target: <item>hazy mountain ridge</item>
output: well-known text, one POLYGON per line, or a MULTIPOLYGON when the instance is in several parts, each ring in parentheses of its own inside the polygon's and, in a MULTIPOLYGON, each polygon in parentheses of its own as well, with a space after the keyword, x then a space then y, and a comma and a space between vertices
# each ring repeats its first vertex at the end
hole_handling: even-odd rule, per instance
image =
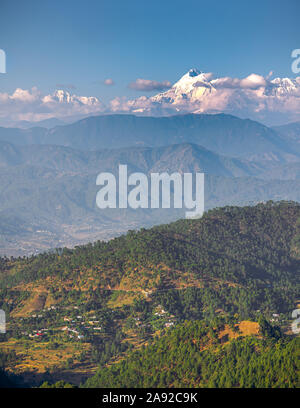
POLYGON ((273 127, 274 130, 285 137, 288 140, 295 143, 296 146, 299 147, 300 141, 300 122, 294 122, 289 124, 273 127))
POLYGON ((270 200, 291 200, 300 201, 299 158, 284 137, 280 137, 275 131, 255 122, 222 115, 183 115, 162 118, 140 117, 125 115, 90 117, 70 125, 61 126, 48 130, 40 128, 23 129, 0 128, 0 178, 2 187, 0 191, 0 222, 2 226, 0 244, 2 254, 20 254, 65 245, 71 246, 99 238, 104 239, 141 226, 150 226, 184 217, 184 210, 99 210, 96 206, 95 199, 98 189, 95 183, 99 172, 108 171, 117 175, 120 164, 128 164, 128 173, 141 172, 148 174, 155 172, 202 172, 206 173, 205 190, 205 209, 226 205, 242 205, 270 200), (197 143, 204 142, 204 147, 197 143))
POLYGON ((96 151, 83 151, 67 147, 54 145, 39 145, 19 146, 4 142, 0 142, 0 168, 13 167, 19 165, 37 166, 64 172, 71 172, 88 173, 107 170, 114 171, 118 170, 118 164, 127 164, 130 170, 143 171, 147 173, 159 171, 160 167, 163 171, 174 172, 178 171, 189 172, 204 172, 210 174, 232 177, 259 175, 267 166, 259 163, 222 156, 198 145, 189 143, 177 144, 166 146, 152 148, 148 147, 133 147, 114 149, 104 149, 96 151))
POLYGON ((117 148, 133 146, 142 146, 155 147, 179 143, 195 143, 220 154, 248 159, 273 159, 281 161, 295 161, 299 159, 300 150, 295 152, 294 146, 290 147, 288 141, 273 130, 257 122, 246 119, 240 119, 231 115, 219 114, 214 115, 204 114, 189 114, 167 117, 143 117, 131 115, 108 115, 89 117, 68 125, 55 127, 49 130, 41 128, 22 129, 0 128, 0 140, 22 145, 33 144, 51 144, 67 146, 82 150, 96 150, 113 147, 117 148))

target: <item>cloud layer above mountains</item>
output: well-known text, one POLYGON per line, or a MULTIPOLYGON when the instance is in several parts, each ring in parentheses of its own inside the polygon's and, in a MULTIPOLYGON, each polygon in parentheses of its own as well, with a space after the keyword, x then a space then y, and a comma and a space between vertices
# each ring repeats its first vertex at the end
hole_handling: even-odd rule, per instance
POLYGON ((35 87, 29 90, 24 90, 18 87, 12 94, 4 93, 0 93, 0 122, 16 122, 24 120, 29 121, 38 121, 54 117, 59 118, 76 116, 77 115, 86 115, 100 112, 105 110, 105 106, 98 98, 94 97, 78 96, 62 90, 57 90, 52 94, 44 95, 35 87))
MULTIPOLYGON (((222 112, 275 124, 300 120, 300 77, 292 79, 286 78, 276 78, 272 80, 257 74, 252 74, 243 79, 228 77, 214 78, 212 73, 201 73, 196 70, 191 70, 172 86, 168 81, 160 82, 143 79, 138 79, 129 85, 130 88, 144 92, 166 90, 153 96, 143 96, 133 99, 118 97, 112 100, 108 105, 104 105, 98 98, 91 96, 80 96, 61 90, 56 91, 52 94, 44 95, 36 88, 25 90, 18 88, 11 94, 5 93, 0 93, 0 124, 15 123, 22 120, 37 121, 53 117, 60 118, 72 117, 74 118, 92 114, 111 113, 130 113, 148 115, 166 115, 191 112, 196 113, 217 113, 222 112)), ((111 79, 108 85, 114 84, 111 79)))

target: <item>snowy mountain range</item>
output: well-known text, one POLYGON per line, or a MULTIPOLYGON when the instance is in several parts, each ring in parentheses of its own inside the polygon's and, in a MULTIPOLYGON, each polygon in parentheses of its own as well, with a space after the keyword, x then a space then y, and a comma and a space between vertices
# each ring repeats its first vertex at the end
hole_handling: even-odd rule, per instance
POLYGON ((145 116, 167 116, 176 114, 195 113, 224 113, 259 121, 272 126, 285 124, 289 122, 297 122, 300 118, 300 77, 292 78, 278 78, 270 79, 271 74, 265 77, 257 74, 251 74, 244 78, 222 77, 216 77, 211 73, 205 73, 192 68, 167 90, 151 96, 141 96, 134 99, 123 97, 116 97, 106 106, 99 97, 91 96, 80 96, 61 89, 45 96, 36 88, 25 90, 18 88, 10 95, 6 93, 0 93, 0 126, 18 126, 19 121, 28 122, 38 122, 54 118, 68 122, 74 121, 92 115, 119 113, 129 113, 145 116))
MULTIPOLYGON (((227 77, 215 78, 212 73, 204 73, 192 68, 182 78, 166 91, 149 98, 141 97, 128 103, 127 107, 134 113, 153 115, 179 113, 218 113, 222 112, 237 115, 243 118, 249 118, 273 124, 296 120, 300 117, 300 76, 294 79, 286 78, 276 78, 271 80, 260 75, 252 74, 242 79, 227 77)), ((124 103, 122 108, 126 110, 124 103)))
POLYGON ((90 96, 90 97, 73 95, 68 92, 69 91, 61 90, 57 90, 51 95, 49 95, 44 98, 44 101, 48 103, 49 102, 69 103, 68 104, 74 103, 78 103, 84 105, 90 105, 96 106, 100 108, 101 107, 101 103, 98 98, 90 96))
POLYGON ((255 74, 251 74, 246 78, 241 80, 229 78, 213 78, 213 73, 205 73, 201 72, 196 69, 191 69, 177 82, 168 90, 151 98, 155 102, 165 102, 177 104, 183 100, 195 103, 200 102, 208 96, 215 93, 220 89, 228 88, 231 89, 239 89, 237 88, 256 90, 260 88, 264 88, 263 95, 270 96, 296 95, 300 96, 300 78, 295 79, 285 78, 278 78, 268 81, 263 77, 255 74))

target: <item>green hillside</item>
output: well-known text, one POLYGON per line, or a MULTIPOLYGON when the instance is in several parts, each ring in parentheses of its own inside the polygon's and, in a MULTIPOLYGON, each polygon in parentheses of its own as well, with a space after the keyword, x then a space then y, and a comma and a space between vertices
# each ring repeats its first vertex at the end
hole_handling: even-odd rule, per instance
MULTIPOLYGON (((263 306, 267 310, 291 310, 292 301, 296 298, 299 281, 300 261, 295 238, 299 233, 300 204, 285 202, 277 204, 271 202, 253 207, 228 207, 209 211, 199 220, 181 220, 174 223, 136 232, 131 230, 125 235, 106 242, 99 241, 93 244, 77 247, 73 250, 67 249, 31 257, 12 260, 3 258, 1 268, 1 277, 0 286, 5 290, 10 287, 34 284, 45 284, 45 279, 51 279, 51 286, 60 292, 66 281, 72 280, 74 286, 80 290, 84 287, 91 292, 103 289, 132 290, 147 291, 164 302, 165 293, 160 289, 169 289, 168 296, 177 288, 203 288, 215 291, 212 297, 216 304, 233 311, 244 309, 246 314, 263 306)), ((173 296, 179 302, 177 291, 173 296)), ((18 306, 13 302, 11 308, 18 306)))
POLYGON ((212 387, 225 388, 229 387, 256 388, 291 388, 300 386, 299 377, 300 366, 299 362, 300 338, 290 340, 284 339, 276 340, 271 337, 240 336, 231 341, 227 340, 228 335, 220 336, 224 327, 221 323, 217 324, 213 327, 206 326, 203 322, 195 321, 179 325, 160 338, 155 340, 151 345, 133 353, 126 359, 119 363, 98 371, 96 375, 88 380, 84 386, 101 388, 112 387, 128 388, 177 387, 212 387), (222 344, 225 338, 226 344, 222 344))

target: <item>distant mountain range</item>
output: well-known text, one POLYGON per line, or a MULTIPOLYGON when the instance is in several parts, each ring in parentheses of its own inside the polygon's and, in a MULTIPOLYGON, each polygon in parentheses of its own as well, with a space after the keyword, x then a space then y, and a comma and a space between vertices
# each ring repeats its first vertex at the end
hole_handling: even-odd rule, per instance
MULTIPOLYGON (((154 225, 184 217, 184 210, 130 210, 101 210, 96 207, 95 199, 98 188, 95 183, 99 172, 107 171, 117 174, 119 164, 127 164, 129 174, 137 171, 147 174, 155 172, 202 172, 206 173, 205 190, 205 209, 232 204, 240 205, 270 200, 291 200, 300 201, 300 162, 286 162, 289 156, 280 149, 276 133, 264 127, 257 127, 264 130, 265 137, 258 135, 257 137, 277 148, 278 153, 269 156, 269 160, 248 160, 221 155, 194 143, 185 143, 154 147, 139 146, 91 151, 75 149, 64 146, 39 144, 33 145, 25 145, 0 142, 0 254, 26 254, 59 246, 72 246, 97 239, 107 239, 131 229, 154 225)), ((35 129, 18 131, 20 144, 32 132, 28 140, 40 129, 35 129)), ((86 123, 101 122, 102 118, 91 118, 76 125, 87 127, 86 123)), ((228 134, 239 136, 238 130, 234 128, 230 133, 228 129, 220 135, 226 139, 228 134)), ((131 117, 119 116, 118 120, 122 121, 135 120, 131 117)), ((241 152, 242 145, 231 148, 241 152)), ((60 132, 69 125, 54 129, 60 132)), ((153 143, 159 144, 160 140, 153 138, 153 143)), ((90 140, 99 143, 96 136, 90 140)), ((112 117, 106 117, 111 124, 112 117)), ((181 121, 185 117, 175 117, 181 121)), ((243 138, 247 147, 249 142, 243 138)), ((170 133, 167 140, 171 140, 170 133)), ((13 130, 9 129, 7 135, 13 130)))
POLYGON ((34 127, 43 127, 49 129, 50 129, 56 126, 64 125, 68 123, 68 121, 64 121, 53 117, 54 118, 45 119, 40 121, 32 122, 24 120, 22 121, 17 122, 17 126, 15 127, 26 129, 34 127))
POLYGON ((50 145, 35 145, 19 146, 6 142, 0 142, 0 169, 19 166, 27 166, 44 168, 54 170, 68 174, 77 173, 83 174, 90 173, 96 173, 100 171, 107 171, 118 172, 118 164, 127 164, 129 171, 142 171, 146 173, 163 171, 172 172, 204 172, 208 174, 229 177, 258 176, 269 168, 266 161, 263 165, 257 162, 223 156, 196 144, 186 143, 157 147, 132 147, 113 149, 105 149, 94 151, 83 151, 64 146, 50 145))
POLYGON ((289 200, 300 201, 300 135, 297 123, 273 129, 251 120, 243 120, 226 114, 208 115, 189 114, 160 118, 125 115, 111 115, 90 117, 68 125, 59 126, 49 129, 38 127, 26 129, 14 128, 0 128, 0 254, 24 254, 64 245, 72 246, 97 239, 107 239, 131 229, 158 224, 184 217, 184 210, 118 210, 101 210, 96 207, 95 198, 97 193, 96 178, 99 172, 108 171, 117 175, 119 164, 127 164, 129 174, 136 171, 148 174, 155 172, 204 172, 206 176, 205 193, 205 209, 232 204, 241 205, 270 200, 289 200))
POLYGON ((300 143, 300 121, 280 126, 277 126, 273 128, 276 131, 281 135, 287 140, 294 143, 299 147, 300 143))
POLYGON ((251 160, 274 160, 282 162, 298 161, 300 153, 300 147, 298 143, 257 122, 249 120, 243 120, 233 116, 224 114, 210 115, 187 114, 168 117, 140 117, 132 115, 109 115, 90 117, 68 125, 58 126, 51 129, 39 128, 22 129, 6 128, 0 128, 0 140, 20 145, 37 144, 50 144, 66 146, 82 150, 98 150, 106 148, 117 148, 133 146, 144 146, 153 147, 184 143, 191 143, 198 144, 219 154, 251 160))

